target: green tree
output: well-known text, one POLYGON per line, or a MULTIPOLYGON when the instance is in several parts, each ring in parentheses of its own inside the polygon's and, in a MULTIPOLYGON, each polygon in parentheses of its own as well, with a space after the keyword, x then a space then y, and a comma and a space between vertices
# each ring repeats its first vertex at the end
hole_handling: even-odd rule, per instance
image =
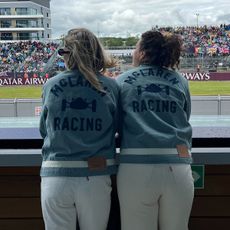
POLYGON ((126 46, 135 46, 137 42, 139 39, 138 37, 128 37, 126 40, 126 46))
POLYGON ((123 45, 128 46, 135 46, 136 44, 139 39, 138 37, 132 37, 124 38, 118 37, 120 38, 114 37, 101 37, 100 40, 105 47, 110 47, 125 46, 123 45))
POLYGON ((123 39, 122 38, 110 37, 104 37, 99 39, 101 40, 101 41, 104 46, 109 47, 116 46, 114 47, 118 46, 122 46, 123 42, 122 43, 123 39))

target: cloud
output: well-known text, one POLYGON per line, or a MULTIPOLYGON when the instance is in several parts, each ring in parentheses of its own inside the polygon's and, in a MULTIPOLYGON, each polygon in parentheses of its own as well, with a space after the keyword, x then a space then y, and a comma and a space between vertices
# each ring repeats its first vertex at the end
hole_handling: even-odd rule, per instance
POLYGON ((230 22, 228 9, 230 5, 229 0, 221 0, 217 1, 209 0, 199 0, 199 2, 194 0, 180 0, 176 1, 168 0, 141 0, 83 0, 68 0, 68 4, 63 0, 51 0, 51 18, 53 38, 57 38, 66 33, 70 29, 76 27, 85 27, 100 36, 120 36, 124 37, 128 35, 132 35, 139 34, 157 25, 160 26, 195 26, 198 20, 199 25, 212 25, 229 24, 230 22), (196 14, 200 14, 197 18, 196 14))

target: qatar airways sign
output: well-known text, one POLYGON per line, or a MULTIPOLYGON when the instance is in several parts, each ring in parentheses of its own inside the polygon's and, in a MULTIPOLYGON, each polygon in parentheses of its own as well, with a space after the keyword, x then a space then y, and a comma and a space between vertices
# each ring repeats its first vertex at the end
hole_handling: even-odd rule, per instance
POLYGON ((15 73, 7 72, 4 72, 0 73, 0 86, 7 86, 26 85, 43 85, 48 80, 48 76, 47 74, 43 76, 43 75, 36 73, 15 73))
POLYGON ((206 72, 205 73, 197 72, 195 73, 181 73, 183 77, 184 76, 187 80, 198 81, 206 81, 210 80, 211 76, 210 77, 210 73, 206 72))
POLYGON ((216 81, 229 81, 230 79, 230 72, 191 72, 183 72, 181 73, 187 80, 192 81, 209 81, 207 80, 216 81))
MULTIPOLYGON (((5 72, 1 72, 0 75, 0 87, 3 86, 27 85, 41 85, 45 84, 49 77, 49 75, 48 74, 36 73, 17 73, 5 72)), ((215 81, 230 81, 230 72, 183 72, 181 73, 187 80, 192 81, 210 81, 208 80, 215 81)))

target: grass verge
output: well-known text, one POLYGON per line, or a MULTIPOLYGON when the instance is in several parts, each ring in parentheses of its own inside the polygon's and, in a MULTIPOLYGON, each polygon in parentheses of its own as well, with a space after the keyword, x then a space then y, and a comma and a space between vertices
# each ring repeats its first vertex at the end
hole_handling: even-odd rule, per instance
MULTIPOLYGON (((226 95, 230 96, 230 81, 189 81, 190 91, 193 96, 199 95, 212 96, 219 95, 223 96, 226 95)), ((4 86, 0 87, 0 98, 7 98, 5 99, 12 98, 41 98, 42 86, 4 86)))

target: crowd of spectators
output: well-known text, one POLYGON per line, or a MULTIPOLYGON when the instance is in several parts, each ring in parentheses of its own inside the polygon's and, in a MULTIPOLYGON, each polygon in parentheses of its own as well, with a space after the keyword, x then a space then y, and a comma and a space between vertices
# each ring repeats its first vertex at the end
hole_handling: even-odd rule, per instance
POLYGON ((184 51, 183 55, 187 57, 204 57, 208 56, 211 57, 222 56, 226 56, 230 55, 230 25, 221 24, 220 26, 213 26, 191 27, 169 27, 159 28, 160 31, 174 32, 180 35, 182 38, 184 46, 184 51))
MULTIPOLYGON (((183 57, 209 57, 230 56, 230 25, 221 25, 217 26, 187 27, 159 27, 152 28, 162 31, 169 32, 173 32, 178 34, 182 37, 184 45, 184 50, 183 57)), ((44 71, 44 68, 51 56, 54 54, 60 44, 60 42, 55 41, 51 42, 33 41, 21 41, 19 42, 4 42, 0 43, 0 72, 22 72, 26 73, 35 72, 40 72, 44 71)), ((64 64, 62 59, 56 55, 54 61, 52 64, 54 69, 58 71, 64 69, 64 64)))
POLYGON ((22 41, 18 42, 14 42, 0 43, 0 72, 28 72, 26 73, 35 72, 42 72, 46 64, 50 58, 54 53, 59 45, 57 42, 53 42, 47 43, 39 41, 22 41))

